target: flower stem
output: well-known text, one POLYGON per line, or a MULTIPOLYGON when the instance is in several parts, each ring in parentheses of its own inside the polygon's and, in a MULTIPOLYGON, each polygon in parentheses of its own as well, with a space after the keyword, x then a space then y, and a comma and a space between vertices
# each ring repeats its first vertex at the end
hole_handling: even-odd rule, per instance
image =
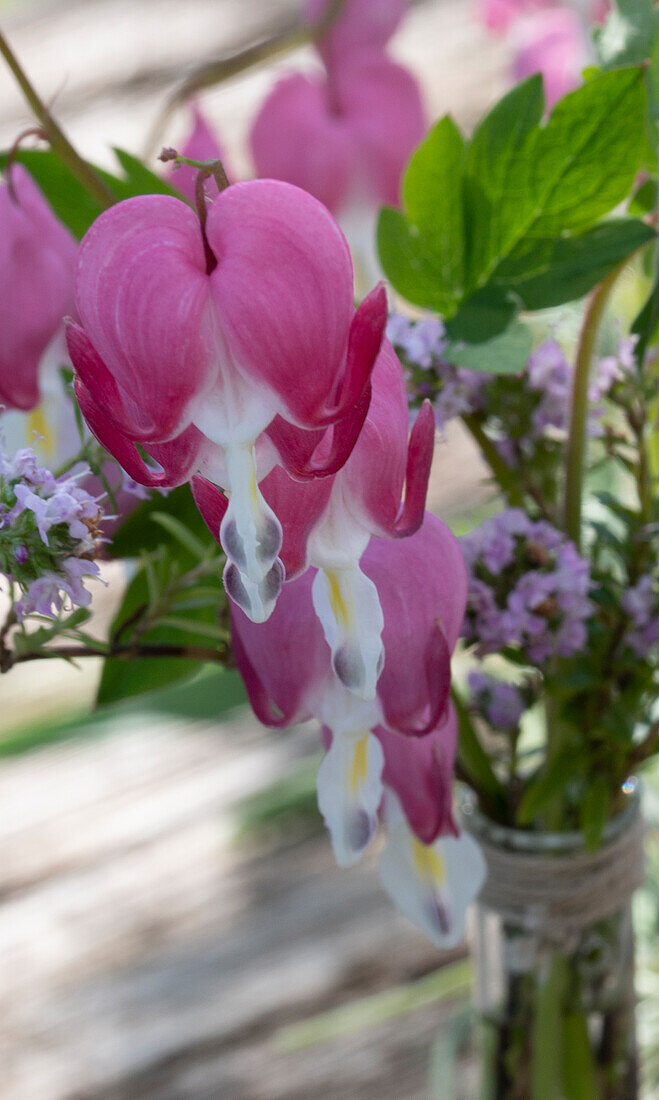
POLYGON ((470 432, 490 468, 494 478, 511 506, 522 507, 524 502, 516 472, 506 464, 497 450, 493 441, 486 435, 476 414, 470 413, 462 417, 463 422, 470 432))
POLYGON ((39 96, 20 64, 3 34, 0 31, 0 52, 14 76, 25 98, 41 125, 53 150, 71 171, 76 178, 104 210, 117 201, 115 195, 99 174, 78 153, 72 145, 39 96))
POLYGON ((564 514, 564 530, 579 550, 581 537, 581 517, 586 445, 586 437, 588 406, 588 390, 591 365, 596 346, 599 328, 610 292, 618 276, 626 264, 626 260, 611 271, 593 293, 587 306, 580 335, 573 379, 568 440, 567 445, 564 514))

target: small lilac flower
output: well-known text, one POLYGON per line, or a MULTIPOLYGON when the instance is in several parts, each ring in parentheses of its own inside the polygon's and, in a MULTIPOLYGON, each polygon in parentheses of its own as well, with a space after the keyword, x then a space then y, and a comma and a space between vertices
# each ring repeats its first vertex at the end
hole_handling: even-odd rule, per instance
POLYGON ((521 648, 530 663, 541 664, 553 655, 569 656, 583 647, 586 641, 586 622, 594 611, 588 596, 591 583, 589 565, 557 529, 544 521, 533 522, 519 509, 509 509, 484 523, 461 541, 470 579, 467 611, 463 627, 463 636, 468 643, 475 643, 480 656, 501 651, 512 646, 521 648))
POLYGON ((387 336, 408 368, 408 383, 411 401, 418 403, 423 397, 430 397, 434 405, 436 424, 440 429, 457 416, 469 414, 477 406, 482 388, 488 379, 478 372, 456 367, 447 360, 448 342, 443 322, 437 318, 425 318, 415 322, 401 313, 391 312, 387 325, 387 336))
POLYGON ((621 603, 623 609, 631 620, 631 625, 624 637, 625 642, 638 657, 645 658, 659 642, 659 578, 650 574, 644 574, 635 585, 624 593, 621 603))
POLYGON ((472 703, 485 719, 493 728, 504 731, 512 731, 517 727, 527 706, 520 691, 515 685, 498 680, 478 670, 474 670, 469 673, 468 680, 472 703))
POLYGON ((67 596, 72 606, 88 606, 91 596, 82 583, 84 576, 98 576, 98 566, 92 561, 100 536, 99 524, 102 518, 99 499, 91 496, 79 482, 89 471, 57 480, 49 470, 40 467, 32 449, 23 449, 11 457, 0 453, 0 574, 4 574, 11 586, 16 585, 22 594, 14 606, 18 621, 35 612, 47 616, 57 615, 62 609, 67 596))

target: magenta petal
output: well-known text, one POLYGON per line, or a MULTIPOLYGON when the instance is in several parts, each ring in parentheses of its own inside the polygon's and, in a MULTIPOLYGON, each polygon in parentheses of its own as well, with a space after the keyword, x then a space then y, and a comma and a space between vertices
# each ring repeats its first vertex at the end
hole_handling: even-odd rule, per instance
POLYGON ((387 321, 387 301, 384 283, 380 283, 364 299, 355 313, 350 326, 346 366, 340 399, 335 411, 326 413, 327 419, 348 413, 360 398, 370 377, 383 344, 384 336, 387 321))
POLYGON ((196 475, 191 479, 191 490, 196 505, 205 523, 214 539, 220 544, 220 526, 228 507, 228 500, 221 490, 203 477, 196 475))
POLYGON ((0 404, 26 411, 39 402, 39 366, 42 355, 62 323, 64 316, 73 307, 73 274, 77 245, 70 233, 58 220, 29 174, 20 164, 11 167, 11 188, 7 182, 0 189, 0 404))
POLYGON ((266 501, 274 511, 282 527, 283 541, 279 555, 285 567, 287 582, 297 576, 307 568, 307 543, 311 533, 327 505, 331 491, 331 478, 299 483, 291 479, 284 469, 276 466, 260 485, 266 501))
POLYGON ((355 150, 352 137, 341 116, 330 111, 327 86, 322 79, 312 79, 300 74, 292 74, 279 81, 264 102, 252 128, 250 142, 257 175, 262 178, 284 180, 309 192, 335 214, 347 199, 355 150))
POLYGON ((378 693, 388 726, 416 736, 437 724, 447 700, 450 656, 458 637, 466 605, 467 585, 466 570, 459 544, 448 528, 434 515, 426 513, 423 525, 412 537, 398 540, 372 539, 361 561, 361 569, 377 586, 384 615, 383 639, 386 657, 384 667, 378 683, 378 693))
POLYGON ((403 509, 391 532, 395 537, 404 538, 411 536, 419 529, 423 521, 426 498, 434 450, 435 428, 435 419, 431 403, 427 399, 423 404, 410 435, 406 473, 406 491, 403 509))
POLYGON ((188 480, 195 466, 203 438, 194 428, 190 427, 175 440, 163 445, 151 445, 148 450, 164 469, 159 472, 148 467, 137 450, 134 441, 122 434, 96 403, 80 378, 76 377, 74 381, 75 394, 82 413, 92 433, 105 449, 112 455, 131 478, 139 484, 150 487, 174 487, 188 480))
POLYGON ((330 394, 334 393, 345 355, 347 334, 353 315, 351 258, 345 238, 327 210, 311 196, 293 186, 273 180, 258 180, 235 184, 220 194, 210 208, 206 227, 209 243, 219 262, 210 279, 222 329, 234 360, 241 371, 276 394, 283 406, 282 413, 302 427, 322 426, 330 394))
POLYGON ((541 73, 543 77, 547 107, 551 108, 563 96, 581 83, 582 70, 588 62, 587 42, 579 16, 569 8, 558 7, 535 11, 519 20, 514 27, 511 39, 514 53, 513 74, 515 80, 520 81, 537 72, 541 73))
POLYGON ((232 648, 238 668, 244 680, 251 703, 259 719, 267 725, 281 726, 310 719, 314 714, 314 693, 318 693, 330 670, 330 655, 322 630, 313 610, 311 587, 314 571, 309 569, 304 575, 286 584, 270 618, 264 624, 253 624, 238 607, 231 606, 232 648))
MULTIPOLYGON (((151 437, 163 441, 179 435, 192 417, 191 402, 215 383, 217 360, 209 286, 199 221, 188 205, 170 196, 146 195, 120 202, 97 218, 81 243, 76 275, 76 300, 83 328, 101 360, 108 365, 121 393, 131 399, 135 410, 148 409, 156 429, 151 437)), ((141 433, 142 425, 138 422, 135 429, 141 433)))
POLYGON ((452 783, 457 737, 457 722, 454 708, 449 706, 446 718, 442 725, 424 737, 411 739, 380 726, 373 731, 383 746, 385 757, 383 780, 398 796, 411 829, 422 843, 431 844, 440 835, 457 834, 452 811, 452 783))
POLYGON ((369 383, 358 402, 346 416, 329 428, 315 432, 305 431, 289 424, 280 417, 276 417, 267 430, 267 434, 275 445, 285 468, 294 479, 301 481, 327 478, 335 474, 345 465, 357 442, 368 414, 371 398, 371 388, 369 383))
MULTIPOLYGON (((362 522, 365 528, 381 536, 395 536, 404 483, 407 452, 408 408, 402 368, 390 342, 385 340, 376 362, 372 377, 372 396, 368 415, 353 451, 341 475, 341 484, 351 499, 351 510, 362 522)), ((416 458, 412 468, 414 476, 414 505, 421 494, 423 469, 419 466, 418 475, 416 458)), ((423 502, 417 526, 422 522, 423 502)), ((412 463, 408 459, 408 472, 412 463)), ((418 450, 415 444, 415 457, 418 450)))
POLYGON ((121 393, 114 378, 96 351, 83 329, 73 322, 69 321, 66 326, 66 335, 67 347, 76 373, 99 409, 103 410, 104 417, 113 423, 121 433, 136 441, 145 441, 153 438, 156 433, 156 427, 152 419, 145 415, 143 411, 121 393))

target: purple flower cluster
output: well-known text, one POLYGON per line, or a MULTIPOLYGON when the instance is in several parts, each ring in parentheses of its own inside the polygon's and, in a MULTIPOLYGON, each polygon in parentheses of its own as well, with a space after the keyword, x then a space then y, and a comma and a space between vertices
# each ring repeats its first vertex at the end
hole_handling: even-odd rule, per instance
POLYGON ((93 560, 101 534, 99 525, 103 517, 98 499, 91 496, 79 482, 89 471, 58 479, 48 470, 40 466, 33 450, 25 447, 10 458, 0 453, 0 572, 21 590, 21 597, 14 606, 19 622, 34 611, 51 617, 62 609, 66 596, 74 606, 88 606, 91 594, 83 587, 83 576, 98 576, 99 568, 93 560))
POLYGON ((639 658, 646 658, 659 644, 659 575, 644 574, 622 597, 622 607, 631 620, 631 625, 625 635, 624 641, 639 658))
MULTIPOLYGON (((480 392, 486 378, 478 372, 454 366, 447 359, 448 343, 443 322, 436 318, 427 318, 417 321, 413 321, 401 313, 392 312, 389 317, 386 334, 408 370, 408 382, 411 403, 420 402, 427 396, 434 405, 437 427, 442 428, 453 418, 470 413, 476 406, 480 392)), ((416 412, 412 403, 412 413, 416 412)))
POLYGON ((589 563, 579 555, 575 547, 561 532, 545 521, 532 521, 519 509, 509 509, 484 523, 461 541, 469 575, 469 596, 462 634, 467 642, 476 644, 479 656, 500 651, 508 647, 519 648, 530 663, 540 665, 553 656, 571 656, 586 645, 586 622, 594 611, 588 595, 591 584, 589 563))
POLYGON ((469 673, 468 680, 472 705, 492 728, 505 732, 510 732, 516 729, 528 704, 519 688, 512 684, 492 677, 478 670, 474 670, 469 673))

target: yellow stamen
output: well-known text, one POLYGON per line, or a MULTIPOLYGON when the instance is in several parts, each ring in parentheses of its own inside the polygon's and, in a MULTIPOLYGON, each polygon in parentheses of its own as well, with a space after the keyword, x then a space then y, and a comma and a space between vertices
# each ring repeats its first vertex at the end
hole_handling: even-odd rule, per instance
POLYGON ((433 847, 420 842, 417 838, 413 838, 413 852, 415 868, 420 877, 430 879, 439 885, 445 881, 445 867, 443 859, 433 847))
POLYGON ((350 605, 345 602, 341 589, 340 581, 337 575, 336 571, 329 569, 325 571, 330 587, 330 604, 335 620, 349 627, 352 617, 350 605))
POLYGON ((349 780, 351 793, 355 794, 361 785, 366 781, 368 769, 368 739, 371 734, 367 733, 355 744, 349 780))
POLYGON ((35 431, 41 438, 39 441, 39 448, 44 455, 45 459, 50 459, 54 456, 55 450, 54 433, 47 421, 42 407, 38 406, 30 412, 27 423, 29 440, 32 440, 35 431))

